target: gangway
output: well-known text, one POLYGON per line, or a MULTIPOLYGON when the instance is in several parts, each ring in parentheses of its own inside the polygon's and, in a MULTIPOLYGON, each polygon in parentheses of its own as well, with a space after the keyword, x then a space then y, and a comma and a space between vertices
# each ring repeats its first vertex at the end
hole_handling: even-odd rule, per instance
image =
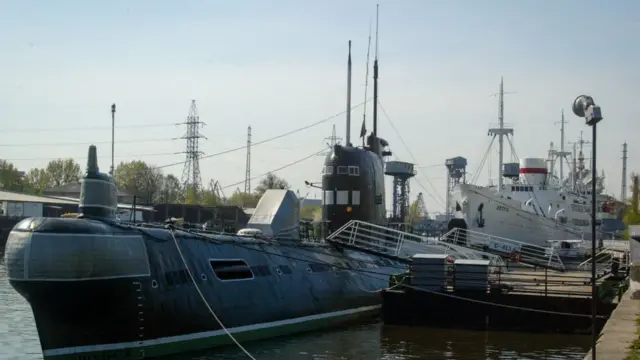
POLYGON ((439 241, 457 245, 464 248, 481 250, 486 253, 491 253, 518 263, 531 266, 545 268, 564 272, 566 269, 564 264, 556 250, 552 247, 545 247, 522 242, 515 240, 460 228, 453 228, 441 237, 439 241))
POLYGON ((498 255, 464 247, 411 233, 357 220, 351 220, 326 238, 328 242, 345 245, 369 252, 397 258, 408 259, 417 253, 440 254, 446 254, 459 259, 482 259, 490 261, 490 266, 505 266, 503 259, 498 255))

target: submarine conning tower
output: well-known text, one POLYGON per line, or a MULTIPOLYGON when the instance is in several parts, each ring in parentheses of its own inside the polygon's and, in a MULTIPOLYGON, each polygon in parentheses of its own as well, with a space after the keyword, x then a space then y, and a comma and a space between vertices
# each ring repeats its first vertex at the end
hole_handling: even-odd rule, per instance
POLYGON ((351 220, 357 220, 377 224, 386 223, 384 169, 383 157, 391 153, 387 148, 388 144, 385 140, 370 135, 368 139, 369 147, 359 147, 345 146, 338 144, 334 145, 326 158, 322 172, 322 209, 323 219, 326 223, 325 236, 338 229, 351 220))
POLYGON ((90 145, 88 152, 87 168, 85 174, 81 181, 80 194, 78 210, 78 217, 94 217, 116 219, 117 203, 117 191, 115 183, 112 177, 99 171, 97 160, 97 150, 95 145, 90 145))

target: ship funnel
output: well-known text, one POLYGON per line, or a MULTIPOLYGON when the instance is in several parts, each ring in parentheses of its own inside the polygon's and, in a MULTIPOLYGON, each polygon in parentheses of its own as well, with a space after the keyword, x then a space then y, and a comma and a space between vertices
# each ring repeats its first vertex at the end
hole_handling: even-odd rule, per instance
POLYGON ((80 196, 78 209, 79 217, 92 217, 114 219, 116 218, 117 202, 117 190, 113 178, 106 174, 100 173, 97 161, 97 150, 95 145, 90 145, 88 152, 87 166, 85 175, 81 180, 80 196))

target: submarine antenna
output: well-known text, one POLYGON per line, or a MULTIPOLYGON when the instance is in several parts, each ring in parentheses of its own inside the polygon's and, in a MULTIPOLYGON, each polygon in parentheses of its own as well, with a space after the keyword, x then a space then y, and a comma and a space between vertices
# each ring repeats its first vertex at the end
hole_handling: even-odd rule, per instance
POLYGON ((372 133, 374 140, 377 138, 377 123, 378 119, 377 115, 378 105, 378 38, 379 16, 379 3, 376 6, 376 20, 375 43, 375 51, 373 71, 374 71, 373 78, 374 82, 374 86, 373 93, 374 91, 373 100, 373 129, 372 133))
POLYGON ((351 103, 352 71, 351 48, 351 40, 349 40, 348 45, 348 58, 347 91, 347 97, 346 128, 346 146, 351 146, 350 136, 351 128, 351 103))
POLYGON ((364 101, 365 105, 363 108, 363 117, 360 136, 362 139, 362 143, 363 149, 365 146, 366 124, 367 101, 369 78, 369 65, 370 59, 371 37, 371 23, 369 29, 368 43, 366 61, 365 85, 364 97, 364 101))

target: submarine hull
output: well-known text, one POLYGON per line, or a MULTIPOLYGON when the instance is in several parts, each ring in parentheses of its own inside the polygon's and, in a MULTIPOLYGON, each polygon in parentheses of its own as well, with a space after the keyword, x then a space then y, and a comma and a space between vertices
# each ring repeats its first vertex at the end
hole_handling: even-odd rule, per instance
POLYGON ((28 219, 15 226, 9 237, 5 253, 5 262, 10 283, 31 304, 45 359, 71 358, 75 359, 114 358, 136 359, 210 348, 233 343, 225 329, 241 342, 337 326, 378 314, 382 298, 374 291, 388 287, 389 275, 404 272, 404 265, 379 257, 345 249, 338 250, 329 245, 296 241, 265 241, 233 237, 196 235, 184 232, 142 228, 125 230, 92 220, 68 219, 28 219))

